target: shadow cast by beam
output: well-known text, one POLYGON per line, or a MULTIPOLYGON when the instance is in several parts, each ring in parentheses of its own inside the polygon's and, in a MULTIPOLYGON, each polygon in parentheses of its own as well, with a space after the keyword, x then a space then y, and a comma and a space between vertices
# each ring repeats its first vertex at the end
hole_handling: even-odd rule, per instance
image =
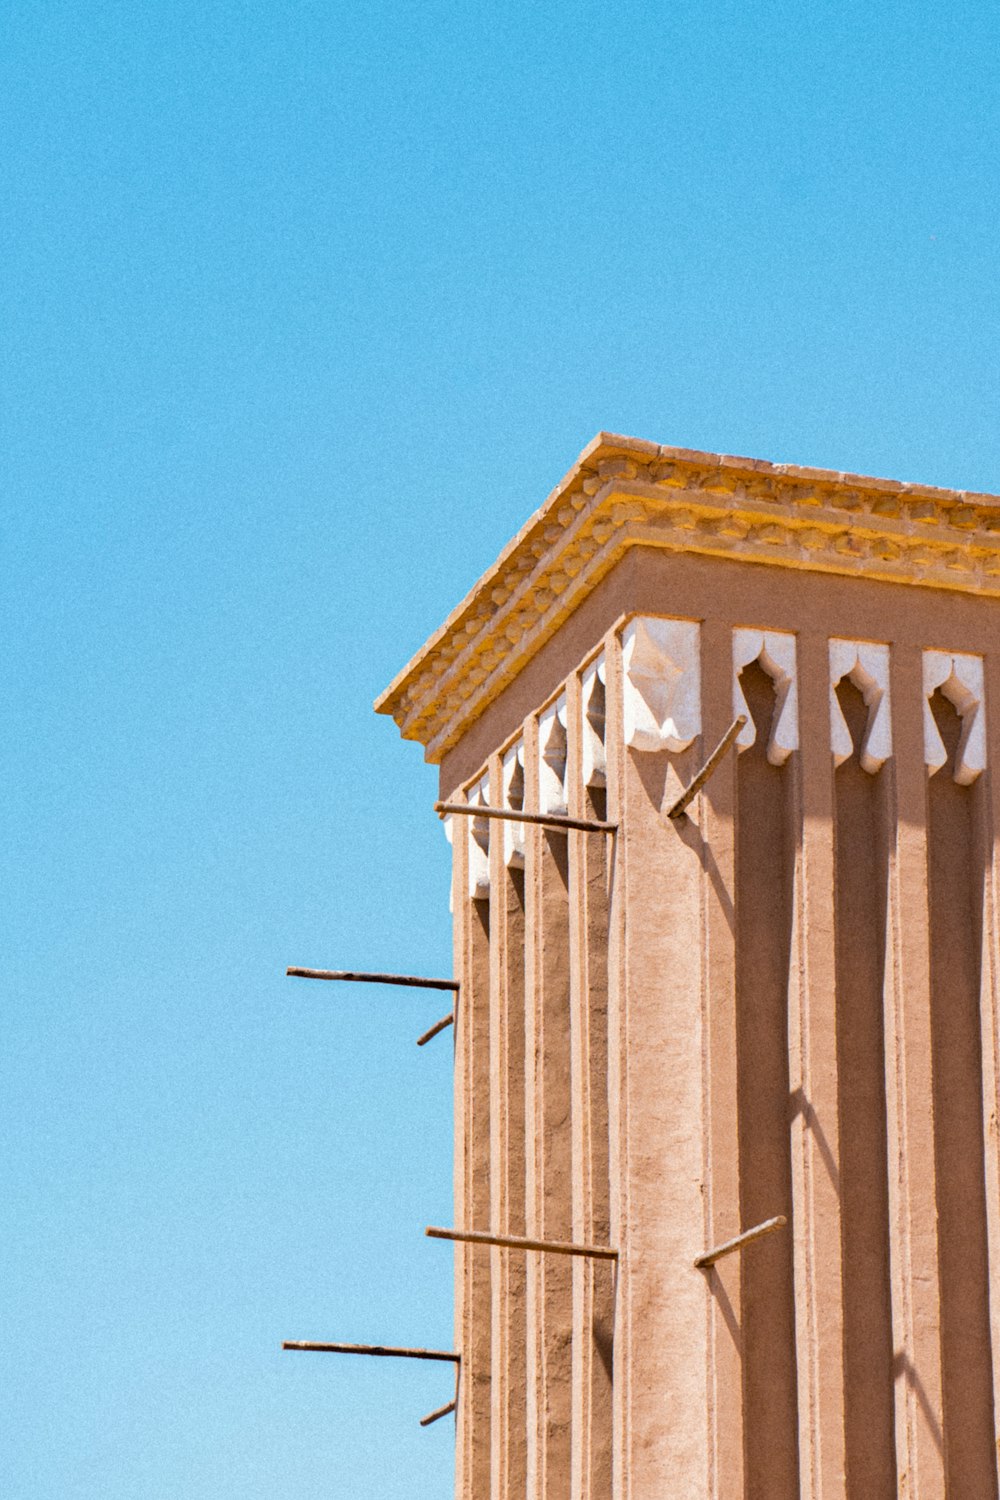
POLYGON ((820 1156, 835 1192, 840 1200, 840 1176, 838 1164, 814 1108, 805 1095, 803 1090, 800 1086, 789 1094, 789 1123, 801 1115, 805 1125, 815 1139, 820 1156))
POLYGON ((735 909, 732 894, 727 887, 712 850, 698 826, 684 813, 671 822, 682 842, 695 853, 709 881, 731 934, 735 932, 735 909))
POLYGON ((713 1265, 703 1271, 709 1290, 718 1307, 737 1353, 742 1354, 742 1335, 738 1319, 720 1275, 713 1265))
POLYGON ((938 1452, 943 1455, 944 1451, 944 1439, 932 1405, 918 1375, 905 1351, 896 1351, 893 1361, 893 1375, 897 1380, 901 1375, 915 1395, 938 1452))

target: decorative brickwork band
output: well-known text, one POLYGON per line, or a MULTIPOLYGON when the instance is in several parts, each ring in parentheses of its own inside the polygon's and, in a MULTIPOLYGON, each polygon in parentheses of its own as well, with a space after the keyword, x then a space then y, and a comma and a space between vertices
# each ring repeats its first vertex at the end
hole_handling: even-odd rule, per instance
POLYGON ((925 761, 932 775, 945 765, 948 757, 930 706, 931 697, 938 689, 954 705, 962 720, 962 732, 955 759, 954 780, 961 785, 970 785, 986 766, 986 742, 984 710, 984 674, 982 657, 976 655, 924 650, 923 662, 925 761))
POLYGON ((836 692, 838 685, 846 676, 861 693, 869 712, 860 748, 860 764, 868 774, 876 774, 892 753, 892 740, 889 683, 889 645, 832 638, 830 642, 830 688, 831 744, 835 764, 839 766, 851 756, 855 747, 836 692))
POLYGON ((644 616, 632 619, 623 631, 624 707, 625 744, 635 750, 680 752, 688 747, 701 731, 700 627, 697 622, 644 616))
POLYGON ((775 766, 783 764, 799 744, 797 675, 795 638, 792 633, 739 628, 733 632, 733 710, 735 715, 746 715, 747 722, 736 741, 738 750, 742 751, 752 747, 756 738, 756 727, 740 683, 740 674, 745 667, 757 661, 775 683, 776 700, 766 758, 775 766))

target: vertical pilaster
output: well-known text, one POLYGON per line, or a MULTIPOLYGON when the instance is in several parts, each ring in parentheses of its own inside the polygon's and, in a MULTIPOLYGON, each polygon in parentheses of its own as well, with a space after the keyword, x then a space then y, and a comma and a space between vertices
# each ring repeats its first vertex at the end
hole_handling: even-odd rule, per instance
MULTIPOLYGON (((705 1115, 703 1240, 705 1249, 731 1238, 738 1225, 740 1197, 735 964, 735 777, 737 757, 734 749, 700 794, 697 815, 702 837, 701 886, 704 969, 701 992, 703 1034, 702 1081, 705 1115)), ((741 1303, 739 1258, 733 1255, 704 1273, 708 1364, 708 1409, 711 1445, 707 1492, 714 1500, 744 1500, 741 1303)), ((701 628, 704 743, 717 744, 732 721, 732 631, 729 624, 706 619, 701 628)))
MULTIPOLYGON (((627 1242, 629 1221, 626 1182, 628 1115, 624 1083, 627 1075, 625 982, 626 976, 626 939, 624 889, 624 849, 621 827, 624 769, 623 671, 619 635, 613 631, 604 641, 606 689, 606 800, 607 820, 618 824, 619 831, 608 838, 608 1026, 608 1149, 610 1242, 621 1249, 627 1242)), ((628 1295, 628 1266, 621 1253, 614 1274, 612 1373, 612 1464, 611 1491, 613 1500, 624 1500, 628 1486, 623 1463, 631 1376, 631 1325, 628 1295)))
MULTIPOLYGON (((535 935, 540 913, 535 873, 536 850, 528 828, 525 832, 525 1012, 525 1232, 535 1234, 538 1220, 537 1203, 540 1190, 540 1145, 537 1139, 538 1100, 542 1084, 539 1074, 540 1025, 537 1002, 539 960, 535 935)), ((544 1409, 543 1309, 537 1257, 526 1255, 525 1307, 526 1433, 526 1500, 539 1500, 544 1492, 543 1474, 546 1446, 541 1422, 544 1409)), ((538 721, 531 717, 524 725, 524 802, 528 808, 538 807, 538 721)))
POLYGON ((798 639, 800 734, 797 799, 800 820, 796 868, 796 894, 789 999, 789 1094, 791 1121, 796 1353, 799 1400, 799 1459, 801 1500, 838 1500, 846 1495, 843 1290, 836 979, 833 762, 830 738, 829 685, 829 644, 826 636, 803 632, 798 639))
MULTIPOLYGON (((461 1167, 456 1176, 456 1219, 464 1227, 487 1227, 490 1210, 490 964, 489 902, 470 895, 468 873, 471 818, 454 819, 455 917, 459 946, 461 988, 456 1013, 456 1128, 461 1145, 461 1167)), ((491 1331, 490 1253, 481 1247, 458 1244, 455 1249, 457 1330, 462 1358, 458 1418, 457 1461, 461 1500, 476 1500, 489 1493, 491 1464, 491 1331)))
MULTIPOLYGON (((526 829, 526 897, 528 960, 527 1111, 530 1163, 526 1212, 527 1233, 533 1237, 568 1240, 572 1231, 572 1181, 568 846, 566 833, 530 825, 526 829)), ((572 1340, 572 1269, 567 1257, 531 1253, 527 1270, 530 1407, 528 1494, 540 1500, 569 1500, 571 1474, 572 1340)), ((526 749, 526 793, 530 806, 537 806, 539 755, 536 724, 526 749)))
MULTIPOLYGON (((982 977, 981 1000, 984 1158, 987 1221, 989 1317, 994 1401, 1000 1391, 1000 654, 992 653, 985 656, 985 700, 987 744, 987 767, 983 777, 979 851, 984 880, 982 931, 982 977)), ((996 1463, 1000 1466, 1000 1447, 995 1446, 996 1463)))
POLYGON ((928 881, 927 876, 927 795, 924 750, 922 653, 919 648, 900 643, 891 650, 891 676, 896 797, 895 841, 890 860, 890 897, 885 1006, 886 1078, 893 1331, 895 1366, 897 1472, 900 1492, 920 1500, 942 1500, 945 1492, 937 1237, 936 1157, 934 1144, 928 881))
MULTIPOLYGON (((609 837, 602 833, 576 832, 570 836, 570 908, 573 1200, 573 1239, 592 1244, 609 1244, 607 970, 609 837)), ((572 1494, 575 1500, 611 1500, 611 1376, 614 1306, 614 1267, 606 1261, 573 1261, 573 1413, 572 1494)), ((580 729, 583 713, 580 679, 575 676, 567 685, 568 724, 570 728, 568 770, 569 808, 572 816, 604 818, 606 793, 589 791, 584 784, 580 729)))
MULTIPOLYGON (((468 937, 464 917, 468 863, 467 837, 461 818, 451 818, 447 824, 452 847, 452 873, 451 906, 453 921, 453 973, 458 977, 461 987, 455 998, 453 1097, 454 1126, 453 1191, 455 1219, 458 1224, 467 1223, 470 1173, 469 1167, 470 1141, 467 1102, 467 1081, 469 1070, 468 1024, 466 1018, 467 946, 468 937)), ((465 1245, 456 1244, 454 1251, 454 1343, 463 1360, 459 1367, 455 1462, 457 1500, 464 1500, 468 1492, 468 1456, 473 1438, 473 1425, 469 1393, 472 1383, 466 1379, 466 1341, 469 1336, 469 1304, 467 1290, 465 1245)))
MULTIPOLYGON (((489 1226, 500 1233, 524 1235, 525 1217, 524 898, 524 870, 508 865, 504 832, 509 825, 496 825, 491 844, 491 932, 490 1041, 491 1209, 489 1226)), ((524 1493, 526 1480, 525 1313, 526 1257, 522 1252, 493 1248, 491 1272, 492 1310, 492 1385, 491 1500, 506 1500, 524 1493)), ((500 758, 492 762, 491 802, 498 807, 505 804, 500 758)))
POLYGON ((684 751, 625 749, 618 811, 620 860, 616 876, 625 912, 624 1030, 626 1147, 622 1191, 628 1209, 621 1246, 630 1361, 622 1450, 622 1495, 634 1500, 667 1493, 675 1500, 704 1500, 709 1464, 704 1282, 692 1263, 703 1248, 702 945, 701 834, 691 818, 672 822, 665 813, 696 769, 705 743, 699 736, 684 751))

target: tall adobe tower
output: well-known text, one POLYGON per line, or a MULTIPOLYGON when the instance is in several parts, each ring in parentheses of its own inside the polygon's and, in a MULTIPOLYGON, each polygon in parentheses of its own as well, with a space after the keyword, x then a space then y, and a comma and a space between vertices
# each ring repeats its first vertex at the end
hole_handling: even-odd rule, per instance
POLYGON ((552 1243, 552 1250, 456 1243, 456 1347, 462 1358, 457 1434, 459 1500, 896 1500, 996 1500, 1000 1276, 997 798, 990 771, 1000 763, 1000 501, 995 498, 679 449, 602 433, 378 703, 439 767, 443 801, 535 815, 542 822, 453 813, 455 971, 461 982, 455 1033, 455 1230, 552 1243), (720 743, 723 751, 683 811, 676 803, 720 743), (765 1230, 707 1264, 705 1255, 759 1225, 765 1230))

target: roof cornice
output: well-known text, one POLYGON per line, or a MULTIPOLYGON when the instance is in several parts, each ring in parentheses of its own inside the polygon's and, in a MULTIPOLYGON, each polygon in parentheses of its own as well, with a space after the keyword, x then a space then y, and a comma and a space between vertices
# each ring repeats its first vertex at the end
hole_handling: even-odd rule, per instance
POLYGON ((404 737, 424 743, 428 760, 438 762, 632 545, 1000 597, 1000 497, 671 447, 600 432, 492 566, 374 704, 377 712, 392 715, 404 737))

